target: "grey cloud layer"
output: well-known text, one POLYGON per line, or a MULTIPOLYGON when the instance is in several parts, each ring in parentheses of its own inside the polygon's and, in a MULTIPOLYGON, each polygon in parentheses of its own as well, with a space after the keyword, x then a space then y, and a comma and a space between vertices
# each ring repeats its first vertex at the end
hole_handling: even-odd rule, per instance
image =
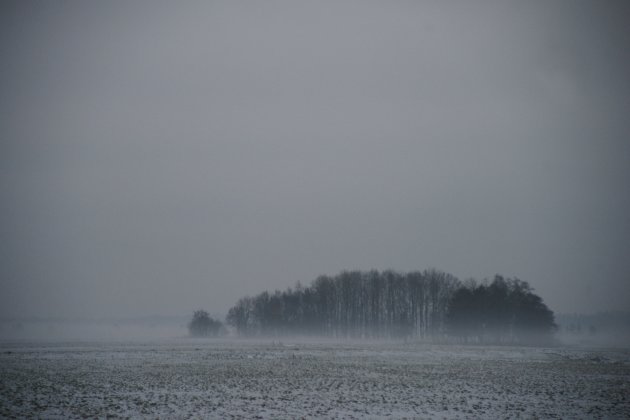
POLYGON ((628 6, 621 2, 492 3, 450 2, 270 2, 266 3, 192 2, 176 6, 158 2, 48 3, 5 3, 1 14, 0 189, 3 198, 0 219, 4 239, 0 256, 0 316, 93 316, 185 313, 199 306, 222 312, 241 295, 289 285, 346 268, 409 270, 434 266, 461 276, 515 275, 531 282, 555 311, 623 309, 630 297, 629 235, 630 106, 628 6))

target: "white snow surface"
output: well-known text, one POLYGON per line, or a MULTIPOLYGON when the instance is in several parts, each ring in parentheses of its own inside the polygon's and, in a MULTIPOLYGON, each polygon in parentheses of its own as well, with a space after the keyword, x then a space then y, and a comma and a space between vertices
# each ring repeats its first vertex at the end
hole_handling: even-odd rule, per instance
POLYGON ((250 340, 206 340, 181 339, 138 343, 38 343, 0 342, 0 418, 103 418, 108 417, 159 418, 445 418, 630 418, 630 349, 602 349, 464 346, 399 343, 337 342, 250 340))

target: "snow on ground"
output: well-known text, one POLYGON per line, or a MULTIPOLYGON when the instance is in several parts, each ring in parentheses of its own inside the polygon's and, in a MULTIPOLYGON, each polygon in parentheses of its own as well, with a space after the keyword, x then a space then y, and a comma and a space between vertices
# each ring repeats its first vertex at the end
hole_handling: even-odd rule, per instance
POLYGON ((340 343, 290 342, 182 339, 174 341, 108 344, 104 343, 0 343, 0 417, 25 417, 64 418, 91 417, 232 418, 366 417, 425 418, 630 418, 630 351, 597 349, 458 346, 449 346, 391 343, 340 343))

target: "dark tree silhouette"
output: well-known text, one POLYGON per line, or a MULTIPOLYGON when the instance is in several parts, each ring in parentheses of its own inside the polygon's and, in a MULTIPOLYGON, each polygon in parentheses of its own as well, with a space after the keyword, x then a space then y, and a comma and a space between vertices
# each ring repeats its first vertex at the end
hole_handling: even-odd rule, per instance
POLYGON ((491 283, 468 280, 463 284, 452 275, 436 270, 403 274, 389 270, 382 272, 345 271, 333 277, 320 276, 307 287, 298 284, 292 289, 270 293, 266 291, 256 296, 242 298, 229 310, 226 320, 241 335, 269 335, 302 334, 365 338, 374 337, 444 338, 451 337, 462 342, 479 343, 483 342, 502 343, 539 342, 550 339, 555 327, 553 314, 526 282, 497 275, 491 283))
POLYGON ((553 312, 545 305, 540 297, 534 294, 528 283, 517 279, 506 279, 497 274, 491 284, 478 284, 472 281, 461 287, 453 294, 447 315, 447 325, 449 334, 459 338, 462 342, 523 343, 540 343, 549 342, 556 327, 553 312))
POLYGON ((221 322, 210 317, 207 311, 200 310, 194 311, 193 317, 188 326, 190 335, 197 337, 213 337, 221 334, 224 327, 221 322))
POLYGON ((243 335, 254 335, 267 334, 276 335, 296 333, 324 335, 342 337, 428 337, 443 334, 447 310, 451 295, 458 285, 457 279, 451 275, 434 270, 401 274, 393 271, 377 272, 345 271, 333 277, 320 276, 308 287, 303 287, 298 283, 294 289, 274 293, 264 292, 254 297, 241 298, 228 312, 227 322, 243 335))

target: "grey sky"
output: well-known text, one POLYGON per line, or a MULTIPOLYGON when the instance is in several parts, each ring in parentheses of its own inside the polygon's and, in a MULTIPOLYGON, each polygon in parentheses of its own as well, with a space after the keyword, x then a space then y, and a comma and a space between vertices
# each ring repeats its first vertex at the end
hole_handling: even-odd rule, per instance
POLYGON ((199 307, 222 313, 239 297, 314 279, 319 274, 334 274, 343 269, 393 269, 404 271, 436 267, 461 277, 483 278, 499 273, 529 281, 555 312, 628 309, 630 296, 630 3, 601 1, 480 2, 124 2, 56 2, 2 2, 0 24, 0 317, 87 317, 185 314, 199 307))

